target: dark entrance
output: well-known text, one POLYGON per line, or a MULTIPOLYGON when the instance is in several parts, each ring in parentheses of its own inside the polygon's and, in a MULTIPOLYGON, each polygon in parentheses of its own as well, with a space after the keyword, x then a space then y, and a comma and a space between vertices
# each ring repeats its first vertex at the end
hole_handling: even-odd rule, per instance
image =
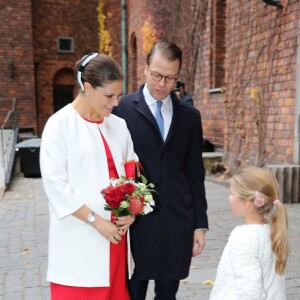
POLYGON ((55 74, 53 82, 53 111, 54 113, 73 101, 74 97, 74 92, 75 80, 73 72, 73 70, 66 68, 62 68, 64 69, 61 69, 55 74))
POLYGON ((73 100, 73 92, 74 86, 72 85, 55 85, 53 86, 53 90, 54 108, 53 106, 54 112, 55 112, 62 108, 69 103, 71 103, 73 100))

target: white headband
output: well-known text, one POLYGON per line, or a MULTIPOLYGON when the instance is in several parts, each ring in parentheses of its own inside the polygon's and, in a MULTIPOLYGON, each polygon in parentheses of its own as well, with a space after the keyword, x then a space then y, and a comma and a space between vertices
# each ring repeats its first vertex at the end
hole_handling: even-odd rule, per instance
POLYGON ((92 54, 88 54, 83 57, 77 72, 77 81, 82 91, 84 91, 84 86, 82 82, 82 73, 84 69, 85 65, 98 55, 98 53, 90 53, 92 54))

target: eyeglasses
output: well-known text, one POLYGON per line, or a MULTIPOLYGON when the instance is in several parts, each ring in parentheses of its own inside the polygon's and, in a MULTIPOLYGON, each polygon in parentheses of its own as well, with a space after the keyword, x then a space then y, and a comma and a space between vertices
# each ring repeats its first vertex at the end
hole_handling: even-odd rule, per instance
POLYGON ((177 78, 178 77, 170 76, 164 76, 156 72, 152 72, 149 70, 151 77, 154 81, 161 81, 162 78, 165 78, 165 82, 169 84, 172 84, 176 82, 177 78))

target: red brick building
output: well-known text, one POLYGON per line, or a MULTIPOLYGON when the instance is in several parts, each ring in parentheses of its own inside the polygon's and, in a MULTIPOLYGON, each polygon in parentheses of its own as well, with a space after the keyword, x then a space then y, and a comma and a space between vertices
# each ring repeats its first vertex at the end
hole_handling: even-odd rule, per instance
MULTIPOLYGON (((33 128, 36 134, 40 134, 49 116, 61 107, 72 100, 75 83, 73 71, 75 61, 84 54, 91 51, 97 52, 99 47, 99 40, 97 14, 98 0, 89 0, 85 1, 75 0, 71 1, 57 0, 45 0, 41 1, 35 0, 25 0, 15 1, 3 0, 0 5, 0 24, 1 32, 0 63, 2 67, 0 74, 0 98, 17 98, 17 105, 18 127, 23 128, 33 128)), ((1 102, 1 121, 3 121, 4 112, 10 108, 7 102, 1 102)))
MULTIPOLYGON (((268 6, 261 0, 248 1, 220 0, 195 1, 191 0, 177 0, 171 1, 105 0, 103 8, 106 29, 110 33, 112 54, 126 69, 126 80, 127 92, 131 92, 143 83, 146 54, 153 41, 159 39, 167 39, 176 42, 184 50, 184 62, 180 77, 186 84, 187 91, 193 94, 195 105, 201 112, 205 138, 224 147, 226 159, 229 163, 236 164, 240 161, 247 161, 259 165, 274 163, 300 164, 299 130, 300 100, 297 82, 299 74, 297 62, 299 47, 297 38, 299 34, 299 0, 282 1, 283 8, 268 6), (126 17, 122 21, 122 12, 126 17)), ((0 97, 29 97, 18 101, 19 127, 34 127, 40 134, 48 117, 71 98, 71 90, 74 85, 73 70, 74 61, 88 51, 99 51, 97 12, 98 0, 81 1, 45 0, 41 1, 33 0, 5 1, 0 6, 0 20, 1 36, 0 59, 3 70, 0 74, 0 97), (73 51, 60 51, 68 48, 73 41, 73 51), (62 37, 60 50, 57 42, 62 37), (15 76, 10 76, 12 69, 15 76)))

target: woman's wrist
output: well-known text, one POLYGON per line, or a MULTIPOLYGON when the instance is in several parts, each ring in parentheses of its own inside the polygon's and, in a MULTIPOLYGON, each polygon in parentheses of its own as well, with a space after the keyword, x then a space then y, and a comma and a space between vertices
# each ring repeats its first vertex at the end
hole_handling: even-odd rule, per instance
POLYGON ((86 219, 86 223, 90 225, 93 225, 96 219, 95 212, 92 210, 90 210, 90 212, 87 217, 86 219))

